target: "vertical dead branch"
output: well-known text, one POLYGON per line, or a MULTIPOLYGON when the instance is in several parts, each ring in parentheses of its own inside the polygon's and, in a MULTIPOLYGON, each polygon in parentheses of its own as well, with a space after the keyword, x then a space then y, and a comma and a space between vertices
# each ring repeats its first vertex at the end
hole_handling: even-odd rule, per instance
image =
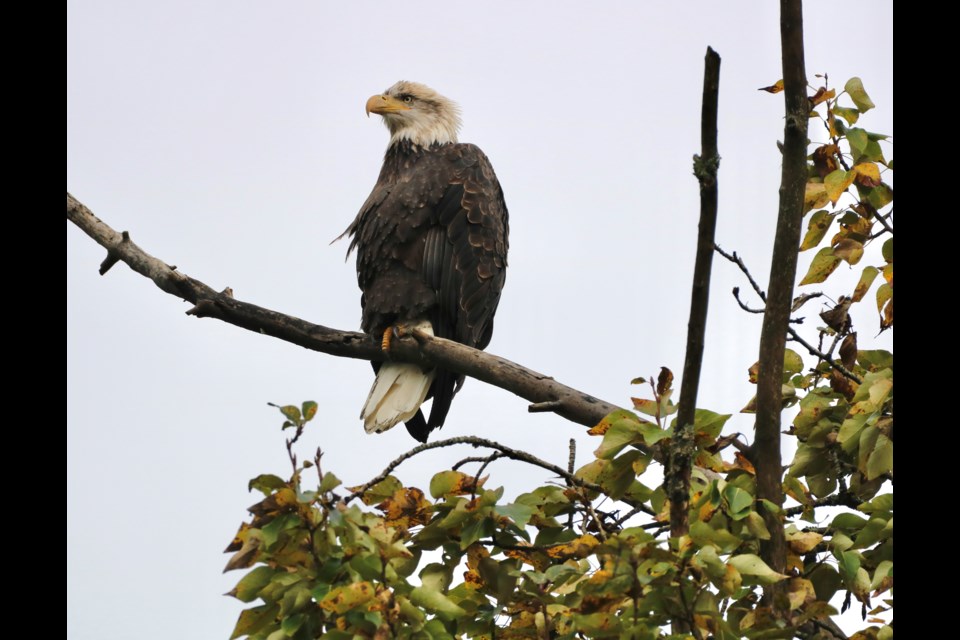
MULTIPOLYGON (((806 181, 807 129, 809 108, 806 89, 801 0, 781 0, 781 39, 785 105, 785 123, 778 221, 775 236, 766 307, 761 333, 753 462, 756 469, 758 498, 767 500, 780 507, 783 503, 780 439, 781 391, 785 345, 795 278, 803 212, 802 208, 806 181)), ((782 573, 785 568, 785 543, 782 513, 761 509, 771 538, 761 542, 761 556, 771 568, 782 573)))
POLYGON ((701 202, 698 241, 692 291, 685 360, 683 371, 676 429, 668 461, 665 488, 671 504, 670 519, 671 536, 686 535, 688 527, 689 491, 692 459, 694 451, 694 418, 703 354, 717 213, 718 191, 716 175, 720 160, 717 148, 717 123, 720 59, 719 55, 708 46, 705 62, 701 123, 701 155, 694 157, 694 174, 699 181, 701 202))

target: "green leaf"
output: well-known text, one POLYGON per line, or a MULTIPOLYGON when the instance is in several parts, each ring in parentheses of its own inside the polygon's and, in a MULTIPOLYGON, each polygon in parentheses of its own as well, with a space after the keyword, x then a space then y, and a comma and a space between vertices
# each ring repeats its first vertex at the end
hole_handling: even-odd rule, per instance
POLYGON ((277 517, 261 529, 263 538, 264 547, 268 549, 274 545, 283 531, 298 526, 301 522, 298 516, 292 513, 286 513, 277 517))
POLYGON ((291 637, 296 633, 306 620, 307 616, 301 613, 297 613, 284 619, 281 623, 281 630, 286 636, 291 637))
POLYGON ((835 106, 832 111, 837 115, 845 119, 850 126, 854 125, 858 121, 860 113, 857 109, 837 106, 835 106))
POLYGON ((717 438, 720 434, 724 425, 730 418, 732 414, 721 414, 704 409, 696 409, 694 419, 695 430, 699 434, 704 434, 711 438, 717 438))
POLYGON ((871 589, 877 589, 880 585, 884 578, 893 576, 893 562, 888 560, 884 560, 878 563, 870 586, 871 589))
POLYGON ((771 569, 759 556, 752 554, 740 554, 729 558, 728 563, 732 566, 743 576, 749 576, 755 578, 758 583, 765 584, 773 584, 787 577, 786 575, 778 573, 771 569))
POLYGON ((860 128, 852 128, 847 131, 847 140, 850 146, 855 161, 864 156, 867 146, 871 142, 866 131, 860 128))
POLYGON ((327 493, 343 483, 331 472, 326 472, 323 477, 319 487, 319 493, 327 493))
POLYGON ((843 582, 838 573, 831 565, 823 563, 816 566, 810 573, 808 577, 813 585, 818 600, 826 602, 830 601, 843 582))
MULTIPOLYGON (((879 185, 871 188, 862 188, 861 191, 866 193, 866 199, 869 204, 879 211, 892 202, 894 198, 892 189, 884 182, 879 185)), ((879 145, 875 151, 879 152, 879 145)), ((872 150, 868 147, 868 153, 872 150)))
POLYGON ((620 499, 631 485, 636 475, 633 469, 633 463, 642 456, 641 451, 631 450, 610 461, 602 461, 607 463, 602 469, 598 477, 597 482, 612 499, 620 499))
POLYGON ((857 355, 857 360, 860 365, 872 372, 893 367, 893 358, 890 352, 883 350, 860 350, 857 355))
POLYGON ((871 513, 892 512, 893 506, 893 494, 882 494, 865 503, 858 506, 858 510, 865 513, 871 513))
POLYGON ((410 594, 410 601, 415 605, 433 613, 443 614, 454 617, 466 616, 467 612, 462 608, 456 604, 441 592, 422 587, 415 587, 410 594))
POLYGON ((723 490, 722 494, 727 503, 727 512, 733 520, 740 520, 746 517, 753 507, 754 499, 751 494, 729 483, 723 490))
POLYGON ((517 526, 522 528, 526 526, 536 509, 527 505, 514 503, 515 504, 499 505, 494 508, 494 512, 498 515, 508 517, 515 522, 517 526))
POLYGON ((283 406, 271 405, 277 407, 284 416, 294 423, 300 423, 301 419, 301 413, 299 408, 293 405, 287 405, 283 406))
POLYGON ((459 493, 464 482, 465 474, 458 471, 446 470, 448 471, 442 471, 434 475, 430 483, 430 490, 431 496, 435 499, 459 493))
POLYGON ((745 521, 748 531, 756 538, 762 540, 769 540, 771 536, 761 515, 754 511, 749 511, 746 515, 745 521))
POLYGON ((638 422, 634 420, 618 420, 605 433, 601 444, 594 453, 597 458, 607 459, 611 459, 625 447, 631 444, 642 442, 643 438, 640 432, 640 426, 638 422))
MULTIPOLYGON (((379 504, 385 500, 393 497, 396 492, 402 488, 401 482, 394 476, 390 475, 382 481, 374 485, 365 491, 361 497, 362 502, 368 506, 379 504)), ((356 488, 351 489, 356 491, 356 488)))
POLYGON ((893 470, 893 442, 881 433, 877 439, 872 452, 870 454, 867 463, 867 479, 871 480, 893 470))
POLYGON ((841 259, 834 254, 832 247, 823 247, 816 255, 810 265, 806 274, 799 284, 803 285, 824 282, 841 262, 841 259))
POLYGON ((888 263, 893 263, 893 238, 891 237, 886 240, 882 246, 882 255, 884 260, 888 263))
POLYGON ((802 357, 794 350, 788 348, 785 349, 784 362, 784 372, 788 374, 794 374, 803 371, 804 366, 802 357))
POLYGON ((831 527, 838 530, 846 532, 850 532, 859 531, 869 521, 852 513, 841 513, 835 517, 831 523, 831 527))
POLYGON ((248 482, 248 490, 257 489, 266 496, 271 495, 274 491, 287 486, 287 482, 275 475, 267 474, 261 474, 248 482))
POLYGON ((317 403, 313 401, 305 401, 302 405, 302 413, 304 417, 304 422, 307 422, 313 419, 317 411, 318 407, 317 403))
POLYGON ((804 251, 817 246, 821 242, 827 231, 829 229, 836 214, 830 212, 822 209, 817 211, 812 215, 808 224, 807 231, 801 244, 799 250, 804 251))
POLYGON ((274 622, 279 609, 279 604, 267 604, 242 611, 229 640, 233 640, 242 636, 255 634, 266 628, 270 623, 274 622))
POLYGON ((714 529, 707 523, 700 521, 696 521, 690 525, 689 533, 691 538, 698 546, 703 547, 711 544, 717 547, 721 552, 726 553, 731 552, 739 546, 743 541, 737 536, 724 529, 714 529))
POLYGON ((436 563, 430 563, 422 569, 419 575, 421 582, 421 586, 429 590, 438 591, 446 591, 451 581, 451 573, 449 568, 442 564, 436 563))
POLYGON ((875 105, 867 94, 859 77, 853 77, 845 84, 844 88, 862 114, 875 107, 875 105))
POLYGON ((858 553, 850 551, 840 551, 837 555, 838 565, 841 575, 845 577, 849 580, 854 580, 861 565, 861 560, 858 553))
POLYGON ((268 566, 259 566, 248 573, 238 582, 231 593, 235 597, 243 602, 251 602, 257 598, 261 589, 268 583, 276 571, 268 566))

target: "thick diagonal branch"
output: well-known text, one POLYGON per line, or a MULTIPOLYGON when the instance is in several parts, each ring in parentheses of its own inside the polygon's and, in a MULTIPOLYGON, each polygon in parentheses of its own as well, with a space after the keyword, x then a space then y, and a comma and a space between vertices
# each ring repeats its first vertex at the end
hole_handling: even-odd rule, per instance
MULTIPOLYGON (((212 317, 248 330, 272 336, 308 349, 336 356, 376 361, 385 359, 379 341, 363 333, 336 330, 235 299, 227 293, 219 293, 201 281, 192 278, 147 253, 130 240, 129 234, 116 232, 68 193, 67 198, 67 218, 108 251, 107 258, 101 266, 101 275, 119 261, 151 280, 163 291, 192 303, 194 307, 186 313, 200 317, 212 317)), ((449 340, 418 334, 415 338, 396 340, 391 349, 391 359, 434 365, 472 377, 504 389, 578 424, 592 426, 619 407, 557 382, 551 378, 505 359, 449 340)))

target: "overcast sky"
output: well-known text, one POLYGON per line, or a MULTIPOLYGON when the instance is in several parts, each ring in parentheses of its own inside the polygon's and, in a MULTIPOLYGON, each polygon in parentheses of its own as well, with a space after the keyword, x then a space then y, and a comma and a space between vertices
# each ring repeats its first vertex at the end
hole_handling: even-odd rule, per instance
MULTIPOLYGON (((484 2, 332 3, 312 2, 69 0, 68 5, 68 190, 116 230, 127 230, 142 248, 216 289, 231 286, 237 298, 335 328, 358 329, 360 313, 353 260, 345 262, 346 242, 328 244, 348 226, 375 182, 388 136, 378 117, 364 118, 364 101, 402 78, 423 82, 462 105, 462 139, 485 150, 500 178, 510 212, 510 267, 489 350, 616 404, 645 393, 628 382, 670 366, 679 388, 699 204, 690 158, 698 151, 703 59, 708 44, 721 54, 719 245, 739 252, 765 287, 776 215, 783 99, 757 90, 781 78, 777 2, 601 2, 484 2)), ((228 556, 221 554, 257 497, 246 490, 247 480, 261 473, 289 474, 279 413, 266 404, 316 400, 322 409, 298 448, 302 458, 321 446, 326 467, 350 485, 363 483, 414 442, 401 426, 383 435, 365 435, 358 415, 373 378, 369 363, 321 355, 210 319, 187 317, 185 305, 121 264, 99 277, 103 249, 67 223, 68 345, 68 636, 73 640, 227 638, 243 605, 224 595, 243 574, 220 574, 228 556)), ((807 76, 828 72, 833 87, 858 74, 878 107, 861 121, 868 130, 892 133, 892 2, 806 2, 807 76)), ((756 359, 760 318, 740 311, 728 291, 746 284, 729 263, 715 262, 704 374, 698 405, 735 414, 728 426, 752 437, 752 416, 736 414, 753 393, 745 372, 756 359)), ((553 414, 528 415, 525 400, 468 379, 438 437, 478 434, 563 464, 570 436, 579 439, 578 464, 587 463, 598 441, 553 414)), ((403 481, 425 487, 430 476, 470 452, 444 449, 400 467, 403 481)), ((506 485, 508 497, 549 479, 545 473, 500 460, 487 486, 506 485)), ((879 331, 875 314, 855 316, 862 347, 879 331)), ((853 283, 861 270, 842 267, 837 277, 853 283)), ((820 300, 804 309, 813 330, 820 300)))

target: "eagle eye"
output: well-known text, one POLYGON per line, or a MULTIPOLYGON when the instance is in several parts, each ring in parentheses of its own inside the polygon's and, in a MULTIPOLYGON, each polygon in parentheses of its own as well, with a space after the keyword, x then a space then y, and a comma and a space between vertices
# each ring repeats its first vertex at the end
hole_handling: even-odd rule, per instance
POLYGON ((409 94, 404 94, 400 96, 400 98, 403 102, 409 104, 413 102, 413 96, 409 94))

